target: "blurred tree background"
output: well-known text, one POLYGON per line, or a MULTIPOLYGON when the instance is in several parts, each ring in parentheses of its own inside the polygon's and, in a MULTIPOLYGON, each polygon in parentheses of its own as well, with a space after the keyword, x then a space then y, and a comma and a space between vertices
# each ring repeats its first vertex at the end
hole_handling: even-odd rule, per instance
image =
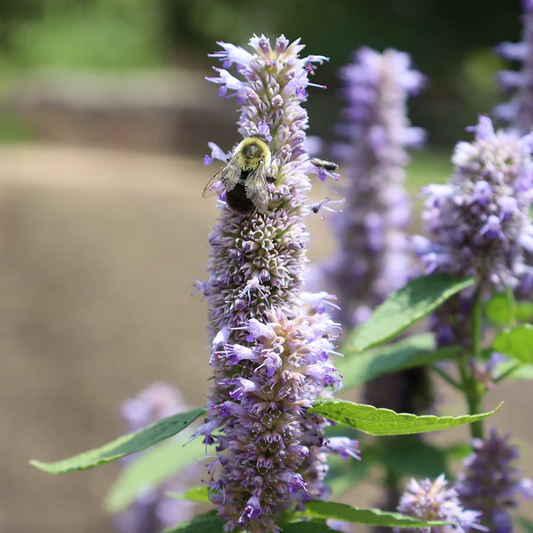
POLYGON ((501 40, 519 41, 519 0, 355 0, 272 0, 265 2, 241 0, 18 0, 14 2, 0 2, 0 67, 5 79, 22 70, 45 66, 120 71, 179 66, 208 72, 212 63, 205 55, 216 48, 215 41, 224 40, 245 45, 252 33, 264 33, 273 38, 282 32, 291 39, 301 37, 309 53, 325 54, 331 58, 331 62, 320 69, 318 78, 330 89, 311 100, 310 109, 316 134, 331 136, 331 123, 337 118, 339 105, 333 97, 338 86, 335 75, 337 68, 349 60, 352 51, 364 44, 382 51, 387 46, 410 52, 417 67, 430 78, 430 85, 421 97, 412 101, 412 117, 414 124, 428 128, 431 144, 449 146, 463 134, 465 125, 474 124, 476 113, 487 112, 501 98, 493 82, 493 72, 502 66, 491 50, 501 40))

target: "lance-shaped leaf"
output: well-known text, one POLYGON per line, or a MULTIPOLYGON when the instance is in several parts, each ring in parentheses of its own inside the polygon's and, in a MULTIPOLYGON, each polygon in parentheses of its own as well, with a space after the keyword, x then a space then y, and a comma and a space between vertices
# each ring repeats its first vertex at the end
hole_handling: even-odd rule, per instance
POLYGON ((525 324, 503 332, 498 335, 494 341, 493 347, 496 351, 515 358, 524 363, 533 363, 533 325, 529 324, 525 324))
POLYGON ((443 521, 432 521, 420 520, 394 512, 388 512, 377 509, 359 509, 345 504, 330 502, 314 501, 306 504, 306 509, 302 514, 298 513, 298 516, 303 516, 313 518, 326 519, 330 518, 347 522, 374 526, 391 527, 409 527, 414 528, 431 527, 435 527, 454 523, 443 521))
POLYGON ((163 440, 171 437, 181 432, 205 412, 205 408, 196 408, 191 410, 162 419, 134 433, 128 434, 100 447, 57 462, 47 463, 35 460, 29 461, 32 465, 48 473, 58 474, 87 469, 119 459, 123 457, 143 450, 163 440))
POLYGON ((190 521, 182 523, 170 528, 165 529, 162 533, 224 533, 224 522, 218 518, 216 510, 208 512, 207 514, 197 516, 190 521))
POLYGON ((381 409, 371 406, 333 398, 319 398, 313 401, 313 405, 308 412, 317 414, 328 419, 354 428, 360 431, 376 436, 405 435, 422 433, 440 430, 471 423, 481 420, 495 413, 501 405, 492 412, 473 415, 465 415, 457 417, 449 416, 439 417, 431 415, 418 416, 413 414, 397 413, 388 409, 381 409))
POLYGON ((199 439, 190 442, 184 446, 190 435, 185 435, 183 438, 168 440, 145 452, 139 457, 125 466, 109 490, 104 501, 104 507, 108 513, 116 513, 122 511, 135 501, 140 493, 148 489, 156 488, 185 467, 196 464, 198 459, 204 456, 206 447, 199 439))
POLYGON ((202 503, 209 503, 209 487, 205 485, 201 485, 189 489, 182 493, 172 493, 174 492, 167 493, 168 496, 175 499, 195 502, 202 503))
POLYGON ((331 529, 327 524, 322 521, 312 521, 298 522, 293 522, 282 526, 282 533, 335 533, 336 530, 331 529))
POLYGON ((412 336, 391 345, 382 346, 362 353, 350 353, 350 346, 342 350, 346 357, 337 362, 336 367, 343 376, 343 390, 363 384, 383 374, 429 364, 438 360, 450 358, 458 351, 454 348, 447 348, 437 351, 432 351, 435 346, 434 337, 430 334, 421 334, 412 336))
POLYGON ((527 364, 519 367, 509 376, 514 379, 533 380, 533 364, 527 364))
POLYGON ((475 282, 473 278, 458 280, 451 275, 439 273, 428 276, 423 276, 412 280, 392 295, 382 304, 378 307, 368 321, 355 331, 354 335, 349 339, 348 343, 355 351, 362 351, 381 344, 397 335, 433 311, 453 295, 470 286, 475 282))

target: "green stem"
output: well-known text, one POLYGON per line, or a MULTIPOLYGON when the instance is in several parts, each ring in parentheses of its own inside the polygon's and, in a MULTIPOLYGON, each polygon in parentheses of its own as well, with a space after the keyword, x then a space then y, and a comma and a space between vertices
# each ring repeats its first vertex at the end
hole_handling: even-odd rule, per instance
MULTIPOLYGON (((469 413, 472 415, 484 412, 483 411, 483 398, 481 394, 474 395, 468 395, 467 400, 469 408, 469 413)), ((472 438, 476 438, 483 439, 484 432, 483 429, 483 421, 478 421, 471 424, 471 434, 472 438)))
MULTIPOLYGON (((464 388, 469 409, 469 414, 474 415, 483 412, 483 403, 484 387, 478 383, 473 374, 469 372, 467 356, 466 354, 461 358, 459 367, 461 373, 462 383, 464 388)), ((471 314, 472 348, 472 353, 477 362, 482 359, 482 305, 481 282, 476 291, 471 314)), ((482 439, 484 434, 482 421, 471 423, 471 434, 473 438, 478 438, 482 439)))
POLYGON ((463 386, 458 382, 454 379, 447 373, 436 365, 431 365, 431 369, 435 372, 443 379, 453 387, 458 390, 463 391, 464 391, 463 386))
POLYGON ((480 360, 482 356, 481 339, 482 341, 482 305, 481 290, 479 287, 476 291, 472 311, 472 348, 473 354, 476 360, 480 360))

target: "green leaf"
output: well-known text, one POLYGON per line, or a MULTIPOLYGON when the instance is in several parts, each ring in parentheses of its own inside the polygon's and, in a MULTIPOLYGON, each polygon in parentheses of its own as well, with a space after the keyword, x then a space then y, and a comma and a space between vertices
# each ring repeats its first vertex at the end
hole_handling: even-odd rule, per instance
POLYGON ((516 516, 517 520, 525 531, 527 533, 533 533, 533 522, 523 517, 519 516, 516 516))
POLYGON ((427 333, 409 337, 394 344, 379 347, 364 353, 350 353, 349 347, 344 349, 345 358, 339 361, 336 366, 339 371, 343 376, 343 390, 363 384, 379 376, 387 373, 430 364, 435 361, 450 358, 458 351, 452 347, 433 352, 435 344, 432 335, 427 333))
POLYGON ((519 322, 529 322, 533 317, 533 302, 525 300, 516 302, 516 320, 519 322))
POLYGON ((196 461, 205 455, 205 446, 199 438, 183 446, 190 436, 186 434, 183 438, 168 440, 145 452, 133 461, 126 465, 109 490, 104 501, 105 510, 109 513, 121 512, 137 499, 138 495, 144 490, 156 488, 184 467, 194 465, 196 461))
POLYGON ((393 438, 385 439, 382 455, 383 465, 390 471, 394 473, 398 476, 410 476, 420 478, 436 478, 447 470, 445 451, 414 436, 406 436, 401 439, 393 438))
POLYGON ((206 514, 197 516, 190 521, 182 523, 170 528, 165 529, 162 533, 219 533, 224 533, 224 522, 219 519, 217 515, 217 511, 213 510, 206 514))
POLYGON ((512 329, 500 333, 494 341, 493 346, 494 350, 509 356, 515 358, 524 363, 533 363, 533 325, 529 324, 524 324, 512 329))
POLYGON ((376 509, 358 509, 345 504, 319 501, 314 501, 306 504, 306 509, 300 516, 315 518, 327 519, 331 518, 348 522, 375 526, 396 527, 435 527, 453 523, 442 521, 421 521, 411 517, 394 512, 387 512, 376 509))
POLYGON ((123 436, 105 445, 61 461, 49 463, 34 460, 30 461, 32 465, 48 473, 59 474, 90 468, 116 460, 133 453, 141 451, 163 440, 173 436, 182 431, 198 418, 205 413, 205 408, 197 408, 162 419, 134 433, 123 436))
POLYGON ((170 497, 179 500, 183 500, 196 502, 201 503, 209 503, 210 501, 208 495, 209 491, 209 487, 205 485, 200 485, 187 490, 183 493, 175 493, 171 492, 166 494, 170 497))
POLYGON ((439 273, 428 276, 423 276, 413 280, 393 294, 382 304, 378 307, 368 321, 355 331, 348 343, 356 351, 362 351, 381 344, 397 335, 433 311, 453 295, 470 286, 475 282, 473 278, 458 280, 451 275, 439 273))
POLYGON ((331 529, 327 524, 322 521, 312 521, 300 522, 294 522, 287 524, 282 527, 282 533, 331 533, 329 532, 335 533, 335 530, 331 529))
POLYGON ((487 318, 492 322, 504 326, 511 326, 515 323, 516 309, 516 303, 512 291, 505 291, 494 295, 490 301, 486 305, 485 311, 487 318))
POLYGON ((514 371, 510 376, 510 377, 514 379, 533 380, 533 364, 527 364, 521 366, 514 371))
POLYGON ((319 415, 330 420, 352 427, 360 431, 376 436, 399 435, 415 434, 440 430, 471 423, 485 418, 495 413, 501 405, 493 411, 486 413, 471 416, 467 415, 456 417, 450 416, 438 417, 430 415, 418 416, 411 414, 400 414, 388 409, 381 409, 368 405, 359 404, 344 400, 332 398, 319 398, 314 400, 313 405, 308 411, 319 415))

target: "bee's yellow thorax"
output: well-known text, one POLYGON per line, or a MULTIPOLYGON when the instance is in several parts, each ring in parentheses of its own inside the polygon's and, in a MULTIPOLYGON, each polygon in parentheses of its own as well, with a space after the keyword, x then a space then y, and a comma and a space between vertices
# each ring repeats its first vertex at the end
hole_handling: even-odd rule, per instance
POLYGON ((243 140, 236 148, 237 162, 240 168, 245 171, 254 171, 264 159, 266 168, 270 167, 271 157, 270 150, 267 144, 262 140, 256 137, 251 137, 243 140), (252 147, 258 148, 253 153, 250 149, 252 147))

